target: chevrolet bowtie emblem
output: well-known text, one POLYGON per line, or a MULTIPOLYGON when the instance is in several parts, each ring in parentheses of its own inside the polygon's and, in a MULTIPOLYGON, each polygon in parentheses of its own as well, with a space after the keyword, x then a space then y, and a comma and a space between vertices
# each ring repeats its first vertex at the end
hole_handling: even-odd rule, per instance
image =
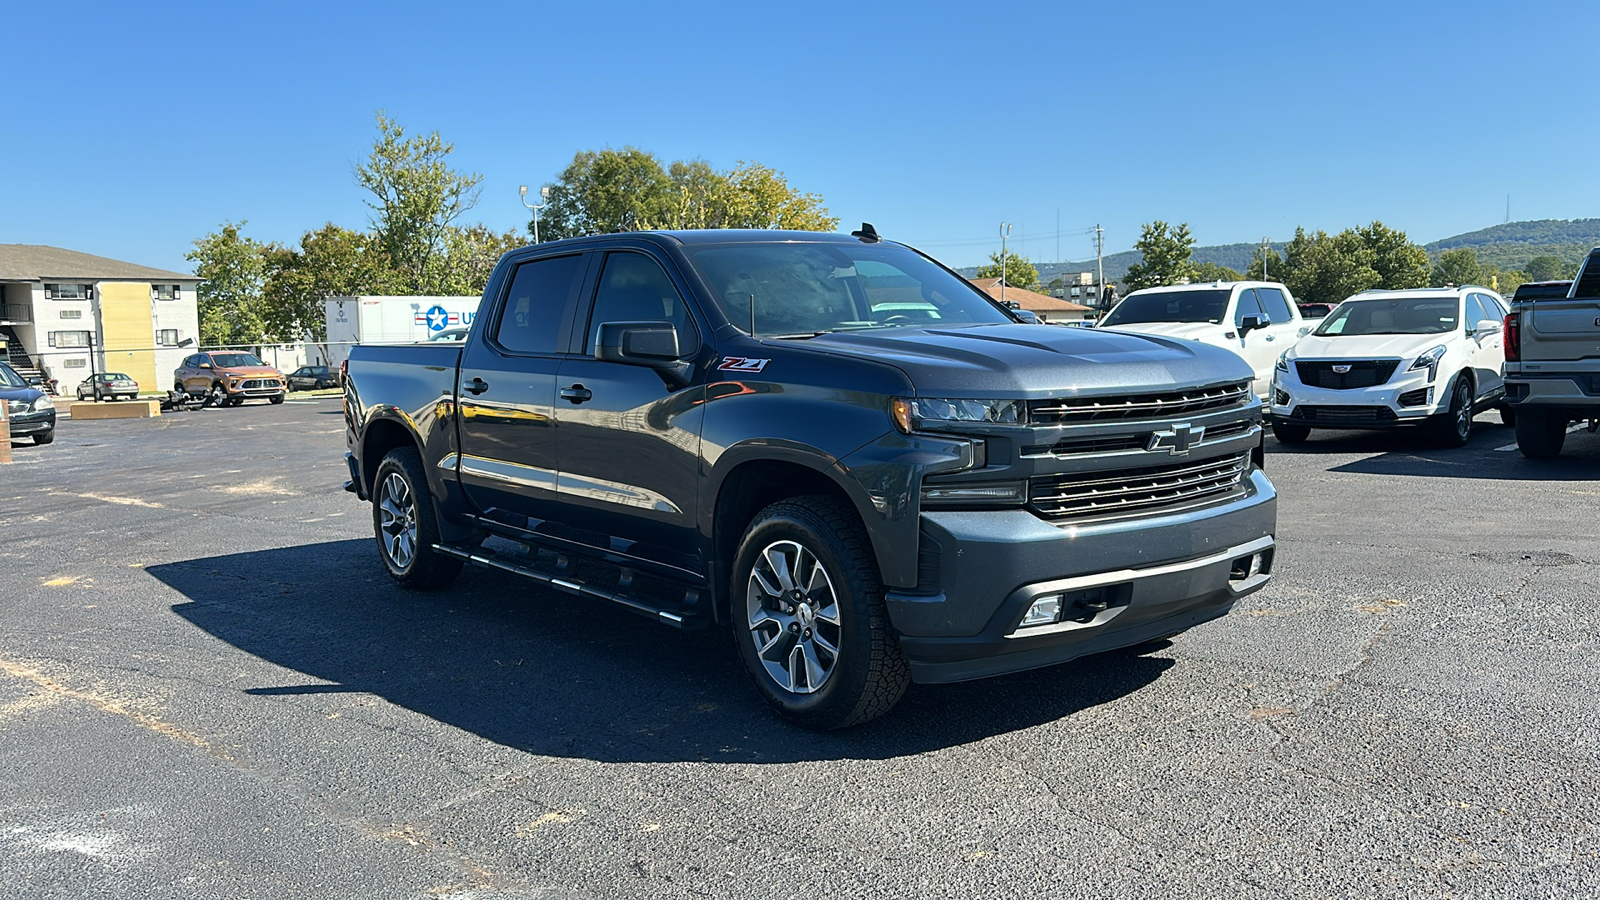
POLYGON ((1353 367, 1350 365, 1331 365, 1331 371, 1337 374, 1346 374, 1350 372, 1353 367))
POLYGON ((1194 426, 1186 423, 1175 425, 1169 430, 1152 433, 1147 443, 1146 451, 1155 452, 1164 449, 1171 455, 1176 456, 1187 455, 1191 448, 1202 441, 1205 433, 1205 426, 1194 426))

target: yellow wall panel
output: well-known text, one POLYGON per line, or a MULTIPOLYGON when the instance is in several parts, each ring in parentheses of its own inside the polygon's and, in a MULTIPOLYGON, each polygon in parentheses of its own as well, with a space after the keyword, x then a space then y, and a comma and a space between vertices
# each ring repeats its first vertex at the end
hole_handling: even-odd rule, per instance
POLYGON ((150 283, 99 283, 101 322, 103 331, 105 368, 109 371, 125 373, 139 382, 142 392, 159 390, 155 369, 154 336, 151 308, 152 288, 150 283))

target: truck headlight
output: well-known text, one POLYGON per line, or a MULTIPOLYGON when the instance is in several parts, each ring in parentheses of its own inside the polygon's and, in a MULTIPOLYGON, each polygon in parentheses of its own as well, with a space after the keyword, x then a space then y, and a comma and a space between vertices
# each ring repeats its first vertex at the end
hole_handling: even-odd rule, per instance
POLYGON ((1431 348, 1421 354, 1409 368, 1409 372, 1424 369, 1428 370, 1428 381, 1431 382, 1435 379, 1440 361, 1446 352, 1446 347, 1442 345, 1431 348))
POLYGON ((895 398, 891 403, 890 413, 898 428, 905 433, 911 433, 924 424, 947 427, 958 424, 1020 424, 1025 419, 1023 402, 1016 400, 987 400, 920 398, 895 398))

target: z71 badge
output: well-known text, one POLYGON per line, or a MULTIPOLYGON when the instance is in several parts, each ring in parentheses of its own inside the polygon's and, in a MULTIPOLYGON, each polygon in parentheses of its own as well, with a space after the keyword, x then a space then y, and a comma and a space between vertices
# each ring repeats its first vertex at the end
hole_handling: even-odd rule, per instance
POLYGON ((764 358, 750 358, 729 356, 722 359, 718 367, 719 370, 741 372, 757 373, 762 372, 771 359, 764 358))

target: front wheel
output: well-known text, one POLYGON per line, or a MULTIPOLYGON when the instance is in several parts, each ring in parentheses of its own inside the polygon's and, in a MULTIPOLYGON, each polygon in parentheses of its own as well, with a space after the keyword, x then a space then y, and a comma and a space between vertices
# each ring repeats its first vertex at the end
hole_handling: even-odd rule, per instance
POLYGON ((285 397, 282 393, 270 397, 270 403, 274 405, 283 404, 285 397))
POLYGON ((1469 442, 1473 426, 1473 396, 1472 385, 1466 377, 1459 377, 1455 383, 1448 412, 1438 418, 1434 424, 1434 435, 1440 445, 1453 448, 1465 446, 1469 442))
POLYGON ((1539 459, 1556 457, 1561 453, 1567 430, 1568 420, 1565 415, 1555 415, 1548 410, 1536 408, 1521 409, 1515 423, 1518 449, 1526 458, 1539 459))
POLYGON ((865 529, 849 504, 838 497, 808 496, 777 502, 761 511, 744 533, 736 559, 731 590, 731 618, 738 654, 765 700, 781 715, 813 729, 828 730, 863 723, 889 712, 909 686, 910 672, 889 622, 882 584, 865 529))
POLYGON ((379 465, 374 479, 373 512, 374 531, 386 569, 399 586, 408 589, 430 589, 442 587, 454 580, 464 566, 462 560, 443 554, 434 548, 441 538, 420 454, 414 447, 401 447, 389 452, 379 465))
POLYGON ((36 445, 43 445, 52 443, 55 439, 54 430, 33 435, 33 440, 36 445))

